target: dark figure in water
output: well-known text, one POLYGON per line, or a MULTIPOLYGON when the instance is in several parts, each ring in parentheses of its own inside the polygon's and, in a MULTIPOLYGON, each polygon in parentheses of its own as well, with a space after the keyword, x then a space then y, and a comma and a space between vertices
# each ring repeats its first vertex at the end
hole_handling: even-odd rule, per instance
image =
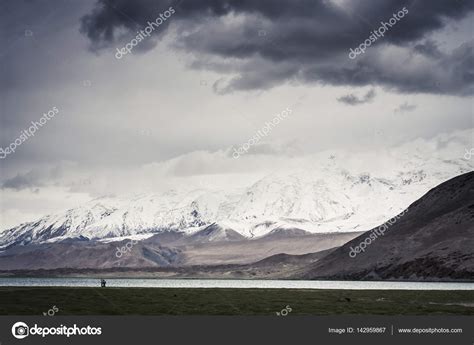
POLYGON ((101 279, 101 287, 106 287, 106 283, 105 279, 101 279))

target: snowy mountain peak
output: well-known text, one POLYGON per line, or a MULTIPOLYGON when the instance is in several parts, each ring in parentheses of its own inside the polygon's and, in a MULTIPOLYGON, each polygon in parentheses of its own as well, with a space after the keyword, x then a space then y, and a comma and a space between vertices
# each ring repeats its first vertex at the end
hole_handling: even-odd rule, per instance
POLYGON ((340 168, 335 162, 342 159, 338 153, 337 158, 323 159, 326 163, 313 170, 302 170, 269 174, 243 189, 228 188, 222 189, 201 188, 192 190, 172 190, 158 194, 144 194, 125 197, 106 197, 95 199, 81 206, 58 214, 46 216, 34 222, 26 223, 0 233, 0 247, 64 240, 70 238, 85 238, 99 240, 149 235, 165 231, 172 231, 194 234, 208 227, 207 235, 217 240, 222 237, 239 237, 256 238, 267 234, 276 229, 297 229, 315 233, 366 230, 397 214, 436 185, 464 172, 472 171, 472 165, 465 161, 444 160, 440 158, 421 158, 417 165, 407 159, 394 164, 399 170, 388 169, 386 174, 377 170, 369 172, 359 169, 340 168))

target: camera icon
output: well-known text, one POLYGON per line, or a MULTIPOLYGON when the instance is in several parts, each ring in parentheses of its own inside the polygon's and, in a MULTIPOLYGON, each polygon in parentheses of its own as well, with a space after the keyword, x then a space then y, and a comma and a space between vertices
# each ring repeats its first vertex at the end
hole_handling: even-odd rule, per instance
POLYGON ((28 336, 29 334, 29 329, 28 325, 23 322, 16 322, 12 327, 12 334, 15 338, 20 339, 22 339, 28 336))

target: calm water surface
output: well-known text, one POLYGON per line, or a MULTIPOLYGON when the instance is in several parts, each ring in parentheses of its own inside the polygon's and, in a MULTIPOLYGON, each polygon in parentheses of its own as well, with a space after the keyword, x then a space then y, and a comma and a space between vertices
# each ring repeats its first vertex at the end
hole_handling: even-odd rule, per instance
MULTIPOLYGON (((189 279, 129 279, 107 279, 107 287, 144 287, 167 288, 280 288, 303 289, 347 289, 370 290, 374 289, 401 290, 474 290, 474 283, 448 283, 426 282, 389 282, 345 281, 313 281, 281 280, 229 280, 189 279)), ((100 280, 95 278, 0 278, 0 286, 55 286, 78 287, 95 287, 100 286, 100 280)))

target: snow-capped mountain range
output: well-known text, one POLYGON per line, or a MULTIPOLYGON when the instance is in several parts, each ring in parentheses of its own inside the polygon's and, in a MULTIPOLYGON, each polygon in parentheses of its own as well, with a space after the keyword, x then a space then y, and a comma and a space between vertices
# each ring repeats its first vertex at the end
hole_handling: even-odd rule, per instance
POLYGON ((46 216, 36 221, 23 224, 0 233, 0 246, 4 248, 12 245, 51 242, 72 238, 91 239, 106 241, 127 238, 145 238, 162 231, 176 231, 191 234, 203 229, 212 224, 217 224, 222 229, 231 229, 247 238, 257 238, 277 229, 300 229, 313 233, 363 231, 382 223, 387 219, 397 214, 436 185, 455 176, 472 170, 472 162, 465 160, 447 160, 440 157, 419 158, 417 162, 408 157, 393 163, 399 169, 383 169, 370 173, 351 171, 341 168, 336 156, 328 156, 315 170, 302 170, 269 174, 246 188, 229 190, 205 188, 183 191, 173 190, 159 194, 138 195, 131 197, 104 197, 95 199, 79 207, 60 213, 46 216))

